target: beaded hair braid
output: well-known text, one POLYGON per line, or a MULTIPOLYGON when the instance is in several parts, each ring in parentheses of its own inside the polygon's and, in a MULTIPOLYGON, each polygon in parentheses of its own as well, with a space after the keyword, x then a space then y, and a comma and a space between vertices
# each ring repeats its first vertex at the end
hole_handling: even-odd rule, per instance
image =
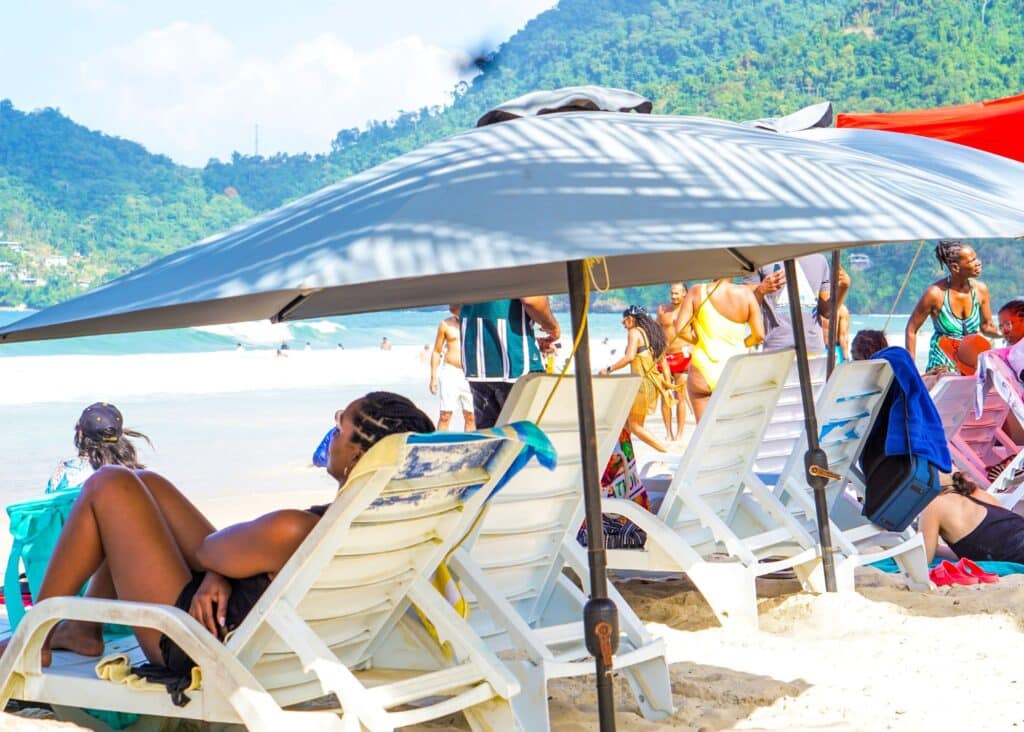
POLYGON ((947 268, 954 264, 958 263, 960 254, 965 243, 957 240, 940 240, 937 245, 935 251, 935 255, 941 265, 947 268))
POLYGON ((1000 308, 999 313, 1008 312, 1013 316, 1019 318, 1024 318, 1024 300, 1020 299, 1015 299, 1009 301, 1000 308))
POLYGON ((407 432, 430 433, 435 431, 435 426, 430 418, 405 397, 389 392, 379 391, 368 394, 359 401, 360 406, 353 420, 353 440, 364 450, 368 449, 382 438, 392 434, 407 432))

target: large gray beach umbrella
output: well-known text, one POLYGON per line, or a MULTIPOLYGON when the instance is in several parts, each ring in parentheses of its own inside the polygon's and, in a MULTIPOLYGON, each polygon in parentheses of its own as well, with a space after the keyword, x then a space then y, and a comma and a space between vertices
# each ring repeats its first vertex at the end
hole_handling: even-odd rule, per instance
MULTIPOLYGON (((708 119, 582 112, 519 119, 483 127, 431 144, 180 251, 77 298, 32 315, 0 330, 0 343, 262 319, 285 320, 565 291, 568 274, 574 329, 581 328, 584 257, 606 257, 613 287, 749 274, 760 265, 784 259, 791 274, 794 256, 849 246, 945 237, 1014 237, 1024 235, 1024 212, 1018 203, 911 165, 836 146, 708 119)), ((602 729, 614 727, 610 674, 596 636, 603 623, 614 626, 614 608, 607 603, 589 362, 585 334, 577 362, 581 438, 593 603, 586 619, 588 646, 595 654, 602 729)), ((832 566, 824 495, 816 489, 824 563, 832 566)), ((809 442, 813 452, 817 441, 805 359, 801 359, 809 442)))

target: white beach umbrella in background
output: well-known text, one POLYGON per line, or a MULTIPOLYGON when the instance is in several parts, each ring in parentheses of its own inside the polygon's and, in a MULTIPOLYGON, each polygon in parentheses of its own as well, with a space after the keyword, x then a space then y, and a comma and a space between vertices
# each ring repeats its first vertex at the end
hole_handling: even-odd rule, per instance
POLYGON ((502 103, 481 116, 475 124, 479 127, 525 117, 567 112, 596 111, 650 113, 653 108, 652 102, 646 98, 629 90, 591 85, 564 87, 553 90, 541 90, 532 92, 502 103))
MULTIPOLYGON (((586 514, 590 535, 591 597, 585 616, 587 646, 595 656, 601 729, 615 728, 609 660, 601 656, 600 629, 614 646, 615 607, 607 600, 589 360, 584 323, 584 258, 606 257, 612 287, 750 274, 757 266, 785 258, 791 301, 797 301, 794 256, 848 246, 945 237, 982 238, 1024 236, 1022 199, 1003 197, 995 185, 973 185, 921 167, 818 141, 708 119, 582 112, 525 118, 486 126, 431 144, 162 259, 95 290, 0 329, 0 343, 262 319, 285 320, 565 291, 568 280, 574 330, 584 338, 576 363, 586 514)), ((806 360, 798 357, 811 462, 827 469, 819 449, 806 360)), ((823 486, 807 471, 814 487, 826 582, 831 578, 832 558, 823 486)), ((797 350, 805 354, 799 309, 792 309, 797 350)))

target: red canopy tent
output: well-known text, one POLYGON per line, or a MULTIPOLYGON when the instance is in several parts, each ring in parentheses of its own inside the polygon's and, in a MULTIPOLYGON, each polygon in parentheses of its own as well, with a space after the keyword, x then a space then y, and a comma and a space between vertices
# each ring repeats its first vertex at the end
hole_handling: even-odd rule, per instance
POLYGON ((954 142, 1024 162, 1024 94, 978 103, 925 110, 891 113, 872 113, 838 114, 836 127, 865 128, 907 133, 954 142))

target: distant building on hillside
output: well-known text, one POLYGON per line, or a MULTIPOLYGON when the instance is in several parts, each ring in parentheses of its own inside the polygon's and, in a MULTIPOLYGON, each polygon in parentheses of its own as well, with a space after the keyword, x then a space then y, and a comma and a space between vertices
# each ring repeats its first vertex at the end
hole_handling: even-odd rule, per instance
POLYGON ((851 269, 859 271, 870 269, 872 266, 872 262, 869 255, 861 253, 854 253, 850 255, 849 261, 851 269))
POLYGON ((44 279, 36 277, 25 270, 20 270, 17 275, 17 280, 23 285, 29 287, 41 287, 46 285, 47 281, 44 279))
POLYGON ((21 243, 17 241, 9 240, 0 241, 0 246, 4 246, 11 251, 17 253, 23 253, 25 250, 21 243))
POLYGON ((61 255, 55 255, 44 258, 44 265, 48 268, 63 268, 68 266, 68 257, 61 255))
POLYGON ((6 273, 13 269, 15 265, 11 262, 7 261, 0 261, 0 273, 6 273))

